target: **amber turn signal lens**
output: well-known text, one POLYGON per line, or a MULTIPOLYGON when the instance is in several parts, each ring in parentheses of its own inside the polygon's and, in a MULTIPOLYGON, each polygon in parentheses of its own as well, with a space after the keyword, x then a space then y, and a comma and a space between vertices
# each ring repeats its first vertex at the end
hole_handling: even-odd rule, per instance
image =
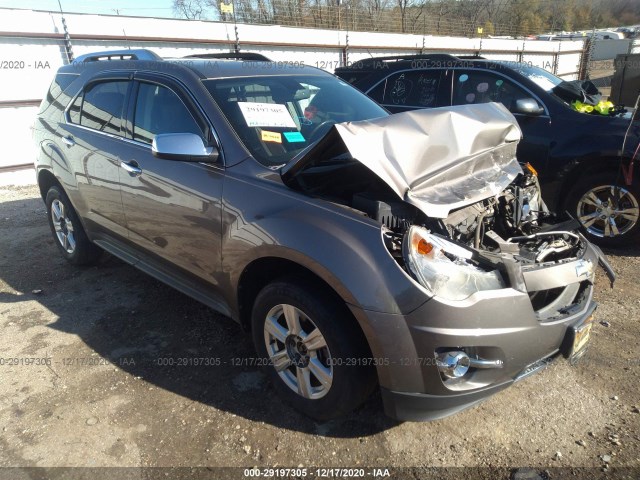
POLYGON ((536 170, 531 164, 527 162, 525 165, 525 168, 532 174, 537 177, 538 176, 538 172, 536 170))
POLYGON ((417 246, 417 252, 422 255, 426 255, 430 253, 433 249, 434 248, 432 244, 423 239, 420 239, 417 246))

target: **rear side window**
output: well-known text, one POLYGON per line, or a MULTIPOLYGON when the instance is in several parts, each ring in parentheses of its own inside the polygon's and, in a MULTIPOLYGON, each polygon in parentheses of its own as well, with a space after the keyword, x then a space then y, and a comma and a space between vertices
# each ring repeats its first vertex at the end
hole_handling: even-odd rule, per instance
POLYGON ((372 98, 382 105, 413 108, 432 108, 437 106, 438 92, 440 85, 441 72, 438 70, 412 70, 414 71, 397 72, 390 75, 367 94, 372 98))
POLYGON ((70 99, 68 96, 60 97, 71 83, 78 78, 78 74, 66 74, 58 73, 49 88, 45 101, 41 103, 40 113, 43 113, 51 104, 56 104, 56 109, 63 110, 70 99))
POLYGON ((121 130, 121 120, 129 81, 108 81, 91 85, 82 95, 81 108, 75 101, 70 110, 70 117, 73 122, 75 113, 74 109, 80 108, 80 125, 102 132, 118 135, 122 135, 121 130))
POLYGON ((136 103, 134 118, 134 126, 133 139, 139 141, 151 144, 155 135, 167 133, 194 133, 201 137, 206 142, 205 136, 188 109, 177 95, 170 89, 161 85, 146 83, 140 83, 136 103))

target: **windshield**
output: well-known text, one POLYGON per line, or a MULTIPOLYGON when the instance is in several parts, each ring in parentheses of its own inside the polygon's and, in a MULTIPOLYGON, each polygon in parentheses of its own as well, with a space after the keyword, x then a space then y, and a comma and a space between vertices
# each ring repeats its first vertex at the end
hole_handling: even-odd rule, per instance
POLYGON ((526 77, 535 83, 540 87, 546 91, 549 92, 556 86, 563 82, 562 79, 547 71, 541 68, 524 63, 506 62, 497 62, 508 66, 522 75, 526 77))
POLYGON ((371 119, 389 115, 386 111, 366 96, 344 82, 334 77, 307 75, 283 75, 231 78, 207 80, 203 82, 251 154, 264 165, 271 167, 285 164, 306 147, 324 136, 335 123, 371 119))

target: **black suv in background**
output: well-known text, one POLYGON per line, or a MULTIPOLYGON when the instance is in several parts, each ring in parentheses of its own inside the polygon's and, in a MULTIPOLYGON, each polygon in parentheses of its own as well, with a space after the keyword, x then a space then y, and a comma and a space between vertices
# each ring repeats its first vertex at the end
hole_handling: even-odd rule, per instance
POLYGON ((518 160, 530 163, 538 171, 544 197, 551 210, 568 212, 580 220, 591 240, 602 245, 613 246, 628 245, 637 241, 640 236, 639 204, 640 200, 640 181, 636 167, 634 173, 633 158, 640 140, 640 126, 637 121, 630 129, 632 113, 626 110, 612 116, 581 113, 555 93, 559 85, 567 82, 541 68, 526 63, 491 61, 477 57, 469 58, 440 54, 371 58, 337 69, 335 73, 368 95, 393 113, 416 109, 495 102, 503 103, 516 118, 523 133, 523 138, 518 147, 518 160))

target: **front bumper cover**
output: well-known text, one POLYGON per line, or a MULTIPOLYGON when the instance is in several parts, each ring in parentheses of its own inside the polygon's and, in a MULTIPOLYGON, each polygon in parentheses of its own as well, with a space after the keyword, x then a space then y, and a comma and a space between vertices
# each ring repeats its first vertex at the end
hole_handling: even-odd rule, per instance
MULTIPOLYGON (((367 317, 368 337, 376 336, 376 343, 372 348, 374 356, 385 360, 377 364, 380 383, 386 414, 399 420, 430 420, 444 417, 474 405, 545 366, 551 360, 566 354, 567 333, 572 327, 581 325, 593 315, 596 305, 592 300, 594 272, 589 278, 580 280, 589 284, 580 301, 561 317, 541 319, 534 310, 528 293, 507 289, 482 293, 466 301, 446 302, 433 298, 408 315, 394 315, 377 312, 361 312, 367 317), (490 360, 501 359, 503 368, 474 371, 464 385, 446 386, 433 359, 435 352, 444 348, 469 350, 488 354, 490 360)), ((608 262, 600 250, 587 242, 582 260, 603 265, 607 271, 608 262)), ((564 265, 559 271, 567 273, 564 265)), ((553 269, 547 269, 548 273, 553 275, 553 269)))

